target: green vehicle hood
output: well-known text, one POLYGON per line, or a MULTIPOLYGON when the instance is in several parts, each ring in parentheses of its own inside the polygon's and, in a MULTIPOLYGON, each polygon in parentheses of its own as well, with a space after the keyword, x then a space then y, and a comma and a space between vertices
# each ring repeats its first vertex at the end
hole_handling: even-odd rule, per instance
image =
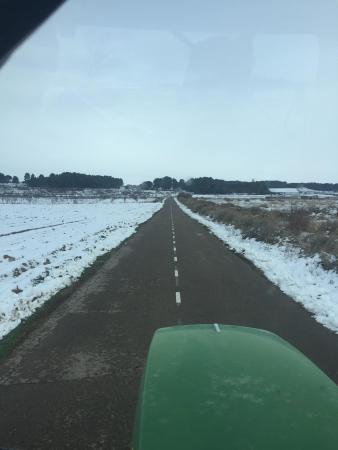
POLYGON ((162 328, 155 333, 149 352, 141 388, 133 438, 133 450, 313 450, 338 450, 338 388, 325 374, 301 353, 279 337, 266 331, 236 326, 193 325, 162 328))

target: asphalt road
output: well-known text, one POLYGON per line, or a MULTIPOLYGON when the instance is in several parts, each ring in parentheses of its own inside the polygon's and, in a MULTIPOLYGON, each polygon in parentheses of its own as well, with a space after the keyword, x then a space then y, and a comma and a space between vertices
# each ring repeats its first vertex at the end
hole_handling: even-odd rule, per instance
POLYGON ((87 280, 31 333, 0 366, 0 447, 20 449, 82 449, 125 449, 129 448, 140 379, 150 341, 155 330, 160 327, 178 324, 213 323, 235 324, 261 328, 275 332, 302 351, 338 383, 338 336, 316 323, 304 309, 285 295, 247 261, 231 252, 202 226, 183 213, 171 199, 164 207, 118 250, 112 252, 104 266, 87 280))

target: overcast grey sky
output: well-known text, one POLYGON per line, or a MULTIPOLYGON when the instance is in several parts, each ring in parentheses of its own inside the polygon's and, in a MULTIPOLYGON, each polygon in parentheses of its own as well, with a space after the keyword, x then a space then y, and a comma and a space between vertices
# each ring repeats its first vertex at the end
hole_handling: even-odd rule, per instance
POLYGON ((338 2, 310 0, 259 1, 191 0, 151 1, 69 0, 38 31, 17 50, 0 72, 0 133, 1 171, 22 177, 25 171, 47 174, 66 170, 123 177, 126 183, 136 183, 159 176, 169 175, 181 178, 206 175, 224 179, 279 179, 291 181, 338 181, 338 2))

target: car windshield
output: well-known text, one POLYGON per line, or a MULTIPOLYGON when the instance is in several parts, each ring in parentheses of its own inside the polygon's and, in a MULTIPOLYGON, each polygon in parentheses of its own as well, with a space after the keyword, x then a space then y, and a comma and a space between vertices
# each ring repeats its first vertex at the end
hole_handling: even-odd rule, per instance
POLYGON ((17 50, 0 72, 0 111, 2 127, 2 156, 9 168, 13 166, 22 174, 33 156, 39 163, 35 170, 40 173, 71 169, 101 173, 108 163, 114 167, 114 174, 122 176, 130 183, 139 183, 156 175, 150 168, 156 162, 156 173, 174 173, 177 179, 208 175, 223 179, 255 180, 280 179, 295 182, 315 181, 336 182, 337 150, 337 81, 338 69, 337 46, 337 3, 333 1, 318 2, 311 0, 272 2, 265 0, 228 2, 217 0, 124 2, 69 0, 17 50))
POLYGON ((338 450, 338 89, 338 0, 1 0, 0 5, 0 448, 30 450, 250 450, 338 450))

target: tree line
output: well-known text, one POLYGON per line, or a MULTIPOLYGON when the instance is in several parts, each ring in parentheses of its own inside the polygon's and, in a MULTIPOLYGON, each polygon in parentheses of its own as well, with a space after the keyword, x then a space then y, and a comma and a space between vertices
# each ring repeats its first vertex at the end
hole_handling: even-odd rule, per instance
POLYGON ((140 184, 141 189, 146 190, 176 190, 179 188, 183 190, 185 190, 185 181, 182 179, 178 181, 174 178, 167 176, 160 178, 156 178, 152 181, 146 181, 140 184))
POLYGON ((229 181, 214 179, 211 177, 207 177, 191 178, 186 181, 182 179, 178 180, 168 176, 161 178, 156 178, 152 181, 146 181, 140 185, 142 189, 169 190, 182 190, 197 194, 220 194, 243 193, 262 194, 266 194, 269 192, 265 182, 255 182, 229 181))
POLYGON ((15 183, 15 184, 19 183, 19 178, 17 176, 5 175, 5 174, 0 172, 0 183, 6 183, 4 184, 11 183, 15 183))
MULTIPOLYGON (((64 188, 115 188, 117 189, 123 186, 123 180, 120 178, 115 178, 110 176, 90 175, 73 172, 65 172, 58 174, 51 173, 48 177, 41 174, 38 176, 26 172, 24 176, 24 182, 27 186, 32 187, 64 188)), ((6 175, 0 172, 0 183, 6 183, 4 184, 14 183, 16 184, 20 182, 19 178, 16 176, 6 175)))
POLYGON ((123 186, 123 180, 120 178, 115 178, 110 176, 90 175, 73 172, 64 172, 60 174, 56 174, 52 173, 48 176, 40 175, 36 177, 34 174, 25 173, 24 181, 28 186, 33 187, 63 188, 115 188, 117 189, 123 186))
MULTIPOLYGON (((338 183, 319 183, 315 182, 299 183, 289 183, 285 181, 276 180, 256 181, 231 181, 216 179, 209 177, 203 177, 191 178, 186 181, 183 179, 178 180, 172 177, 166 176, 160 178, 156 178, 152 181, 145 181, 139 187, 144 190, 180 190, 198 194, 230 194, 237 193, 260 194, 269 194, 269 188, 295 188, 304 187, 310 189, 321 191, 331 191, 338 192, 338 183)), ((43 175, 36 176, 27 172, 24 176, 24 180, 25 184, 31 187, 70 188, 121 188, 124 181, 120 178, 115 178, 110 176, 92 175, 83 174, 75 172, 64 172, 60 174, 51 173, 48 177, 43 175)), ((6 175, 0 172, 0 183, 19 183, 19 178, 16 176, 6 175)))
POLYGON ((205 177, 191 178, 186 181, 182 179, 178 180, 168 176, 160 178, 156 178, 152 181, 145 181, 139 186, 143 189, 148 190, 181 190, 197 194, 232 194, 236 193, 249 194, 270 194, 269 188, 295 188, 304 187, 310 189, 322 191, 333 191, 338 192, 338 183, 318 183, 314 182, 304 183, 289 183, 285 181, 274 180, 268 181, 231 181, 216 179, 209 177, 205 177))
POLYGON ((236 193, 249 194, 268 194, 269 192, 268 188, 264 182, 260 181, 253 181, 249 182, 243 181, 229 181, 217 179, 214 179, 210 177, 202 177, 198 178, 193 178, 187 181, 186 186, 186 190, 193 193, 200 194, 232 194, 236 193))

